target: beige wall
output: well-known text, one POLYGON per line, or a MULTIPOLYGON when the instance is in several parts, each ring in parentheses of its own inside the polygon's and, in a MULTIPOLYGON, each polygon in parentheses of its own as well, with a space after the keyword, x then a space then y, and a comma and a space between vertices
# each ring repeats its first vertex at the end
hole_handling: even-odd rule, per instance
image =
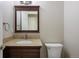
MULTIPOLYGON (((43 43, 48 42, 63 42, 64 36, 64 23, 63 25, 64 21, 64 2, 60 1, 62 2, 56 1, 58 2, 54 1, 49 1, 51 2, 47 1, 45 1, 41 2, 43 1, 39 1, 37 2, 33 2, 33 5, 39 5, 40 7, 40 39, 41 39, 43 43)), ((3 11, 7 12, 3 14, 5 14, 5 17, 10 24, 11 29, 10 33, 8 32, 9 33, 5 32, 4 33, 5 38, 8 34, 9 37, 12 33, 13 35, 13 30, 14 26, 13 28, 14 22, 13 24, 14 19, 12 18, 14 17, 13 14, 14 16, 13 11, 13 7, 14 5, 18 5, 20 3, 18 2, 14 1, 16 2, 4 2, 6 3, 3 2, 5 6, 4 5, 5 10, 3 11), (7 18, 6 16, 7 14, 7 18)), ((46 57, 46 53, 45 48, 44 46, 41 51, 42 53, 41 52, 41 57, 46 57)))
POLYGON ((64 25, 63 24, 64 21, 63 18, 64 20, 63 15, 64 11, 63 10, 64 6, 62 5, 65 3, 61 2, 57 2, 53 1, 55 2, 41 2, 37 3, 40 5, 40 36, 44 43, 45 42, 63 42, 63 31, 64 33, 63 28, 64 25))
POLYGON ((67 1, 69 2, 65 1, 64 4, 64 45, 66 53, 65 57, 69 57, 76 58, 78 57, 79 59, 79 1, 69 1, 71 2, 67 1))

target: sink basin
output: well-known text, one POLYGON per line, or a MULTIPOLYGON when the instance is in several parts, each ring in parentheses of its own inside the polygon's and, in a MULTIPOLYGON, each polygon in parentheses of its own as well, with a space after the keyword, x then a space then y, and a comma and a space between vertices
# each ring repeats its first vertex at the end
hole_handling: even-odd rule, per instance
POLYGON ((30 40, 20 40, 22 41, 17 41, 16 44, 32 44, 32 41, 30 40))

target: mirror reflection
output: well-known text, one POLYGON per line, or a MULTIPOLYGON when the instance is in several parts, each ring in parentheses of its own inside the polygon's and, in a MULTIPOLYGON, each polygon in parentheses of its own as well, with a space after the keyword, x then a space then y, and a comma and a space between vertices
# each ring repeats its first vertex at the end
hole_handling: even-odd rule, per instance
POLYGON ((38 25, 38 12, 36 11, 18 11, 16 12, 17 16, 16 14, 17 18, 17 30, 37 30, 38 28, 37 29, 38 25))

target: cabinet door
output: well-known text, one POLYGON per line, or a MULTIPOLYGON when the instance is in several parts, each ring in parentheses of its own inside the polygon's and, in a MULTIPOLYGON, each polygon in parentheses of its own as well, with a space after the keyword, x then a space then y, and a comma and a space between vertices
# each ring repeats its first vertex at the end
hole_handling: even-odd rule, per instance
POLYGON ((40 47, 6 47, 4 50, 4 58, 40 58, 40 47))

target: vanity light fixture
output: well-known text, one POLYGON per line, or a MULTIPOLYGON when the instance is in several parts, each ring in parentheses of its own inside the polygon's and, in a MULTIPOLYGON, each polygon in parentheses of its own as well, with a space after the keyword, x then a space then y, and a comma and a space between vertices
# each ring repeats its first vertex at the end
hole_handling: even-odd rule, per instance
POLYGON ((27 5, 32 4, 32 1, 20 1, 21 4, 23 4, 27 5))

